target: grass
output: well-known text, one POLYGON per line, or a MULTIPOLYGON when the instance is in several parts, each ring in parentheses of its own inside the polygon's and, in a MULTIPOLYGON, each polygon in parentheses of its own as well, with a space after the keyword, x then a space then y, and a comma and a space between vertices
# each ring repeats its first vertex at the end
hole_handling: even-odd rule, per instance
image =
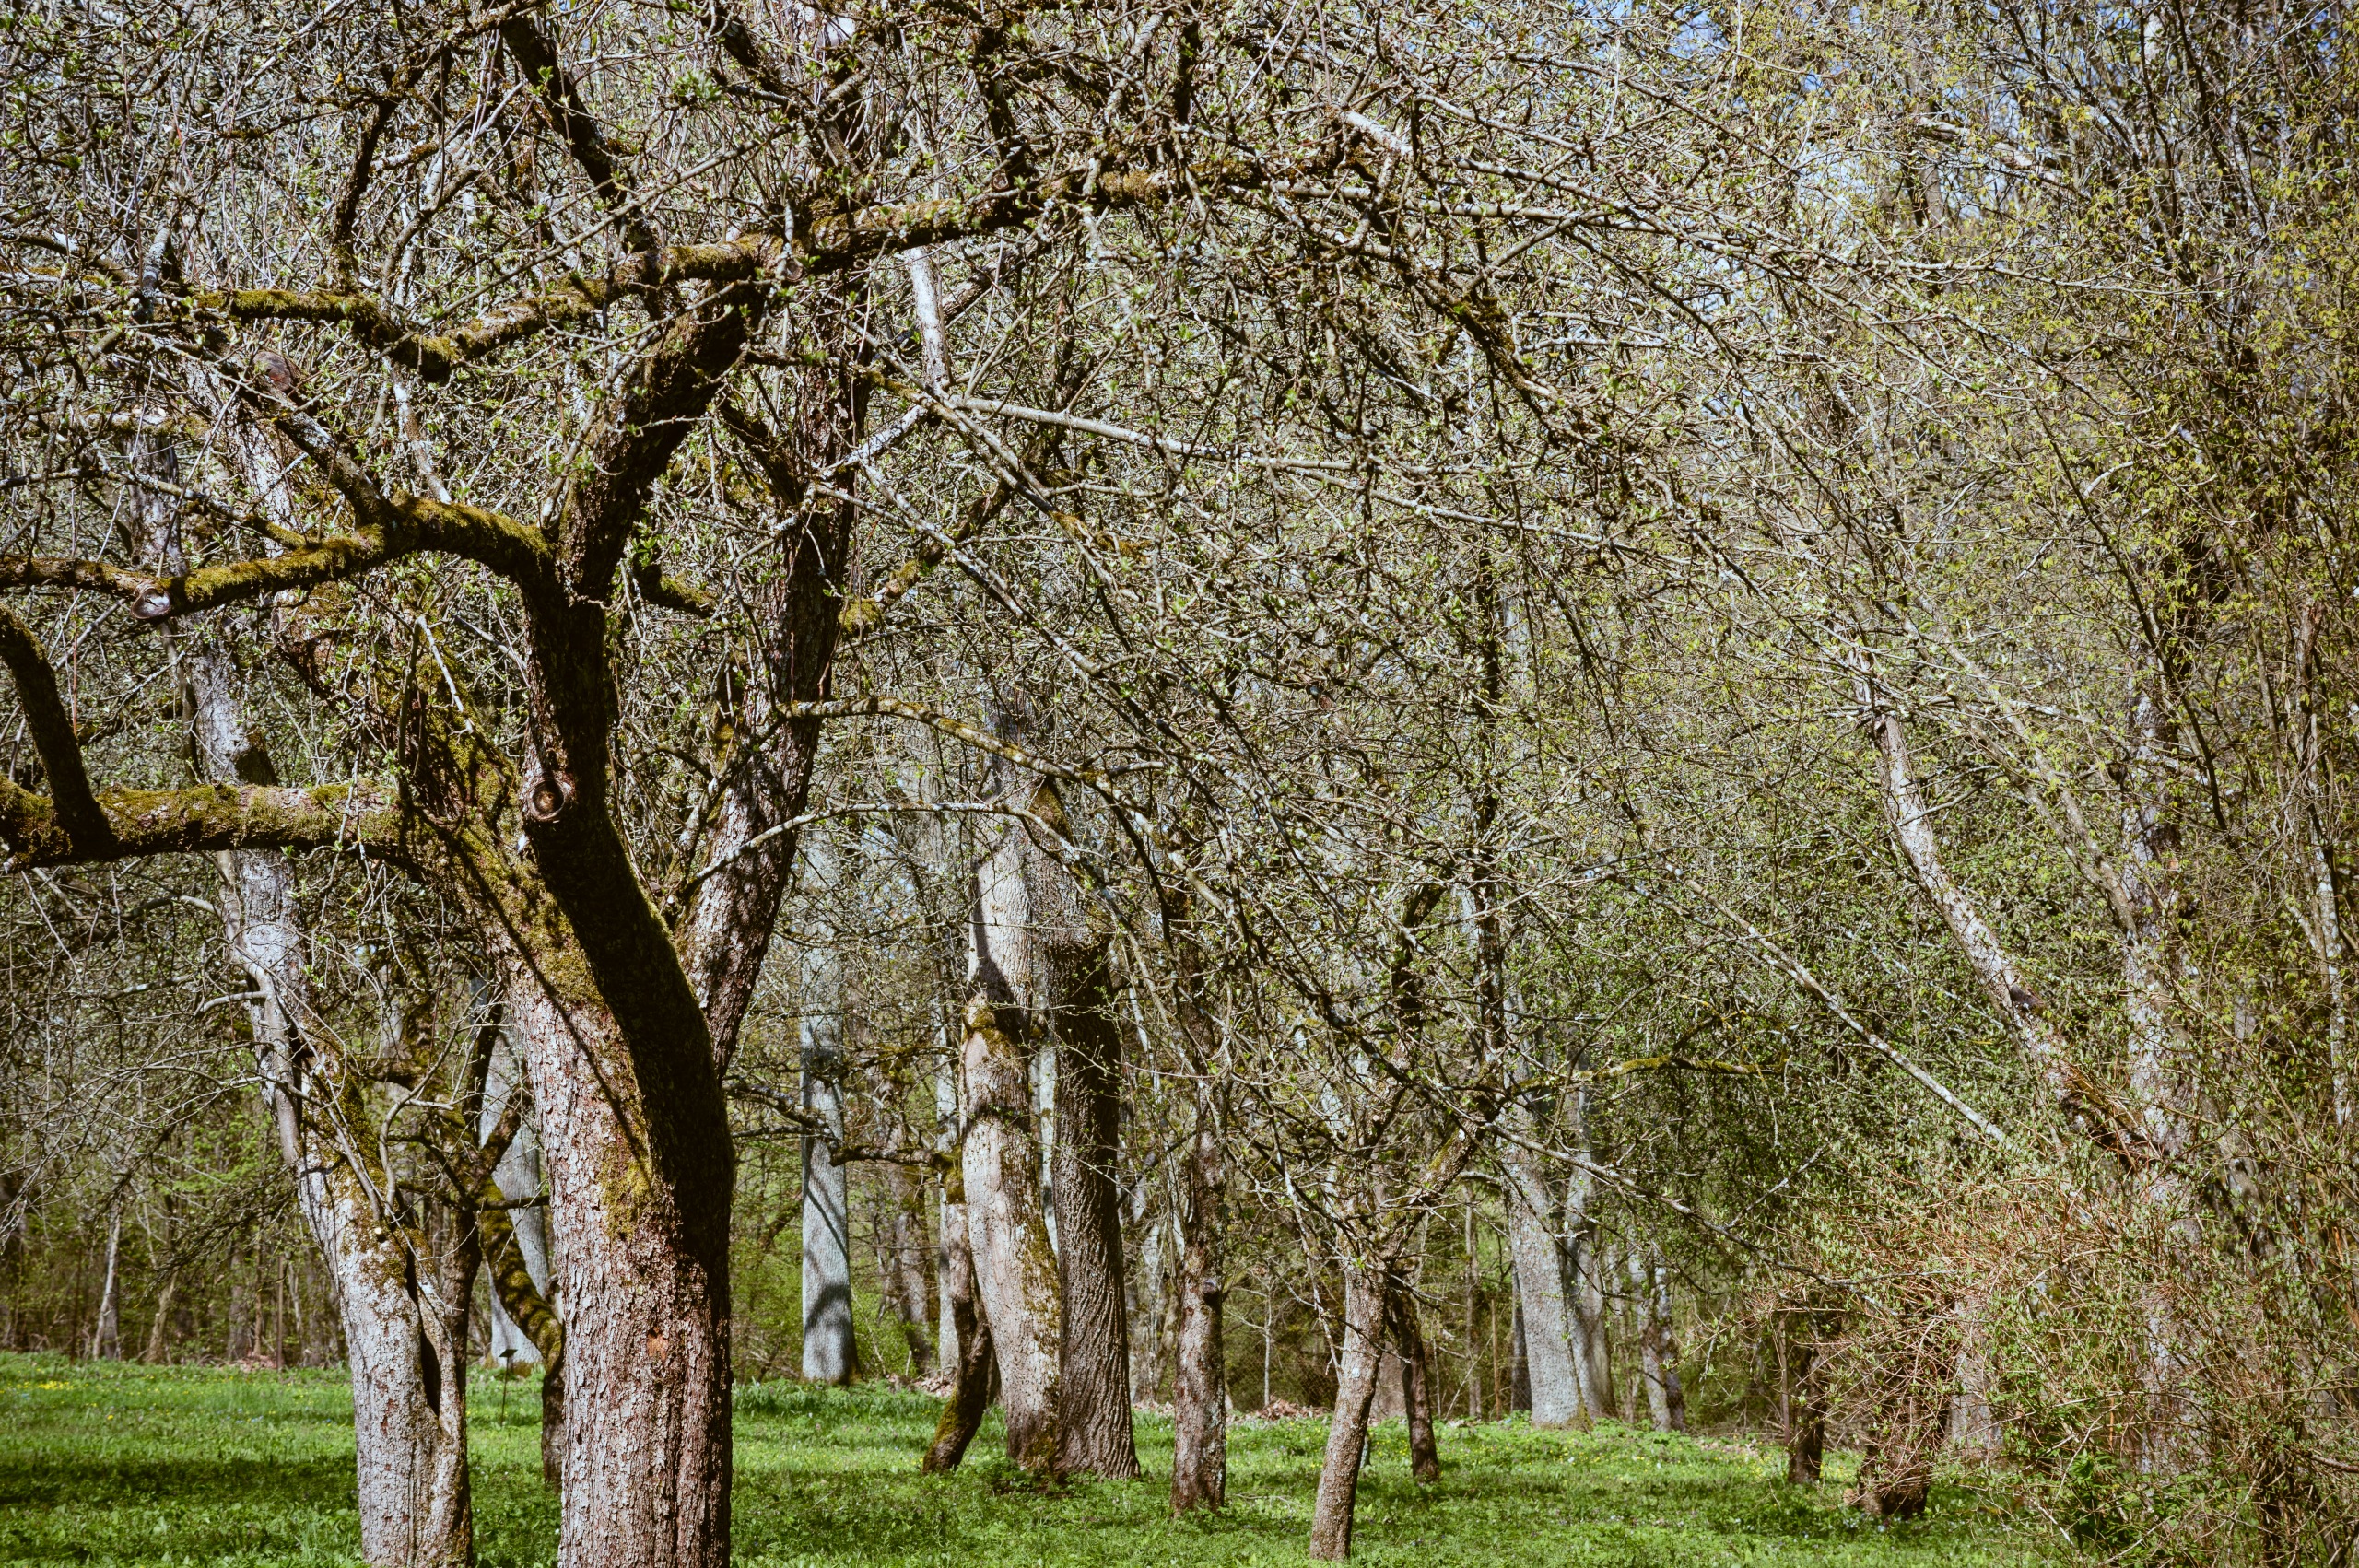
MULTIPOLYGON (((1219 1518, 1170 1519, 1166 1504, 1170 1425, 1143 1414, 1137 1427, 1147 1480, 1043 1492, 997 1457, 995 1416, 958 1475, 921 1479, 915 1469, 937 1409, 929 1398, 879 1387, 839 1392, 779 1383, 740 1389, 737 1410, 736 1552, 747 1568, 862 1565, 1289 1564, 1301 1562, 1324 1423, 1238 1422, 1232 1433, 1230 1509, 1219 1518)), ((345 1384, 333 1373, 140 1367, 0 1354, 0 1563, 348 1564, 357 1545, 350 1411, 345 1384)), ((1838 1507, 1839 1479, 1813 1490, 1787 1486, 1777 1453, 1607 1426, 1590 1433, 1533 1432, 1519 1421, 1443 1430, 1444 1480, 1422 1490, 1407 1480, 1405 1434, 1398 1422, 1379 1428, 1360 1492, 1356 1562, 1371 1564, 1789 1565, 2013 1565, 2066 1561, 2052 1534, 1963 1488, 1942 1488, 1927 1518, 1883 1531, 1838 1507)), ((482 1376, 471 1382, 479 1549, 485 1565, 539 1565, 553 1561, 557 1504, 538 1484, 536 1387, 482 1376)))

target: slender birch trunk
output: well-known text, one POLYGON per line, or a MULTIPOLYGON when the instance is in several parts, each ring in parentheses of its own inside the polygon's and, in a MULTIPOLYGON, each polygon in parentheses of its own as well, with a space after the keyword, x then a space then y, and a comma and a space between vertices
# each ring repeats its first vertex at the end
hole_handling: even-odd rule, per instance
MULTIPOLYGON (((860 1373, 853 1309, 846 1167, 835 1156, 842 1137, 843 1107, 840 1084, 845 1063, 844 975, 831 938, 824 935, 802 954, 801 1105, 823 1130, 802 1137, 802 1376, 807 1381, 836 1386, 852 1382, 860 1373)), ((828 864, 815 855, 814 866, 828 864)))
POLYGON ((122 1221, 121 1205, 119 1201, 110 1209, 104 1259, 104 1272, 101 1296, 91 1344, 91 1355, 97 1359, 121 1359, 119 1282, 119 1264, 122 1221))

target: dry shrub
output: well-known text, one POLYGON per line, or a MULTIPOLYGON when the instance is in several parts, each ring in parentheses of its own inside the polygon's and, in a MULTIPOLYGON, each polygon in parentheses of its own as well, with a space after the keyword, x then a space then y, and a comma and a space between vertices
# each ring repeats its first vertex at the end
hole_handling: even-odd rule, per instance
POLYGON ((1921 1513, 1938 1467, 2005 1472, 2011 1489, 2102 1561, 2127 1562, 2349 1562, 2359 1508, 2359 1387, 2354 1387, 2353 1269, 2330 1227, 2309 1247, 2222 1202, 2172 1217, 2127 1190, 2090 1197, 2086 1185, 2031 1177, 1896 1185, 1820 1231, 1796 1258, 1804 1270, 1755 1305, 1764 1319, 1811 1325, 1830 1439, 1862 1454, 1860 1483, 1846 1501, 1881 1517, 1921 1513))

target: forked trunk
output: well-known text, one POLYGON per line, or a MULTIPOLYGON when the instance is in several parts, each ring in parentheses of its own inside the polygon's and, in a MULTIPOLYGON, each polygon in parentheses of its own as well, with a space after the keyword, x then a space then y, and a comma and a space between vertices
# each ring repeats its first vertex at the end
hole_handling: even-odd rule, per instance
POLYGON ((1121 1036, 1112 1013, 1112 984, 1106 944, 1099 942, 1056 954, 1058 1066, 1056 1176, 1053 1195, 1058 1224, 1062 1319, 1056 1472, 1132 1480, 1139 1474, 1131 1412, 1128 1322, 1116 1166, 1119 1154, 1121 1036))
POLYGON ((1405 1284, 1398 1284, 1391 1294, 1390 1330, 1401 1367, 1402 1401, 1409 1440, 1413 1479, 1422 1485, 1438 1481, 1440 1470, 1433 1418, 1434 1382, 1428 1348, 1420 1329, 1414 1296, 1405 1284))
POLYGON ((1369 1410, 1374 1398, 1382 1356, 1390 1267, 1389 1260, 1346 1264, 1344 1311, 1344 1332, 1337 1395, 1317 1488, 1308 1556, 1316 1561, 1344 1561, 1351 1554, 1356 1485, 1367 1436, 1369 1410))

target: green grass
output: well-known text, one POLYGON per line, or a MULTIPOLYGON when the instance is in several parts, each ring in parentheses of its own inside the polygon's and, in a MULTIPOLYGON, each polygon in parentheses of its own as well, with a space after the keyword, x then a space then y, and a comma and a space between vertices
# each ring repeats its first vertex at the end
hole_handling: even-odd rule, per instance
MULTIPOLYGON (((921 1479, 915 1461, 933 1428, 933 1401, 881 1388, 841 1392, 771 1384, 739 1392, 735 1548, 747 1565, 1288 1564, 1301 1562, 1323 1423, 1240 1422, 1232 1432, 1231 1506, 1224 1516, 1174 1521, 1167 1514, 1169 1422, 1143 1415, 1138 1432, 1148 1480, 1043 1492, 997 1457, 995 1416, 958 1475, 921 1479)), ((55 1357, 0 1356, 0 1562, 346 1564, 356 1547, 348 1396, 335 1375, 72 1364, 55 1357)), ((1590 1433, 1538 1433, 1516 1422, 1443 1430, 1444 1480, 1426 1490, 1408 1481, 1403 1429, 1379 1426, 1360 1494, 1356 1561, 1375 1564, 2028 1564, 2066 1559, 2051 1534, 1959 1488, 1942 1489, 1927 1519, 1881 1531, 1837 1506, 1838 1481, 1811 1490, 1786 1486, 1777 1454, 1610 1427, 1590 1433)), ((472 1381, 478 1539, 486 1565, 545 1564, 553 1559, 557 1505, 538 1484, 536 1387, 482 1376, 472 1381)))

